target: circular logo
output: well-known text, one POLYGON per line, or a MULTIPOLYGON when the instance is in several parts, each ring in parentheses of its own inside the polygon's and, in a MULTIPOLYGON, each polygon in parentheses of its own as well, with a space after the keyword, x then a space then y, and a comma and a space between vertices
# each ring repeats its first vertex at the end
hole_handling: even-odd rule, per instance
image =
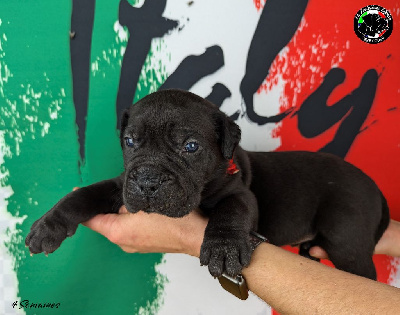
POLYGON ((369 5, 359 10, 355 16, 354 21, 354 30, 357 36, 363 41, 367 43, 374 44, 380 43, 385 40, 391 35, 393 27, 393 20, 391 15, 388 10, 380 6, 376 5, 369 5))

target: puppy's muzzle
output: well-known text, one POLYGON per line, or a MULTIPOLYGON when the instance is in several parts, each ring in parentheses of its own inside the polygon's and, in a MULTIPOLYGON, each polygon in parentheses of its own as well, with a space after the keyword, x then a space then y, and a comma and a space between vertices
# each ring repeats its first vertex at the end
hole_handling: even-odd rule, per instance
POLYGON ((144 197, 153 197, 157 194, 161 187, 171 180, 169 176, 160 172, 159 170, 153 167, 149 166, 142 166, 135 169, 130 172, 129 176, 131 180, 131 184, 136 192, 144 197))

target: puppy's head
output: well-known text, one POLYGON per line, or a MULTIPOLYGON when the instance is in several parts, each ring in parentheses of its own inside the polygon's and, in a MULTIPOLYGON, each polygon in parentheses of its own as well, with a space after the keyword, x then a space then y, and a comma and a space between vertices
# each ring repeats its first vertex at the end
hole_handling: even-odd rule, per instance
POLYGON ((219 177, 226 176, 226 169, 228 162, 240 140, 240 128, 214 105, 200 97, 192 93, 180 90, 164 90, 149 95, 141 100, 124 112, 121 122, 121 133, 120 137, 123 150, 125 173, 123 192, 124 204, 130 212, 136 212, 140 210, 147 212, 156 212, 172 217, 183 217, 200 204, 202 192, 206 184, 219 177))

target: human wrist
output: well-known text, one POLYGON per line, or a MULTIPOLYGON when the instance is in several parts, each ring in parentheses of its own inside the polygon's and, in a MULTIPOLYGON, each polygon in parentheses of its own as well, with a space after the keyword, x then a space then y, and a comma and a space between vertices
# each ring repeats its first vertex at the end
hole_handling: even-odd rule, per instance
POLYGON ((262 242, 255 248, 251 256, 251 259, 249 265, 244 268, 242 273, 243 273, 244 277, 250 268, 251 270, 252 265, 253 265, 260 260, 260 255, 261 257, 262 252, 268 249, 268 247, 272 246, 274 246, 269 243, 265 242, 262 242))
POLYGON ((196 237, 191 237, 186 240, 186 254, 190 255, 191 256, 199 258, 200 257, 200 253, 202 241, 204 237, 204 233, 201 237, 202 238, 196 237))
MULTIPOLYGON (((248 297, 248 288, 245 277, 243 273, 244 269, 243 269, 241 274, 235 276, 231 276, 225 272, 218 279, 222 287, 229 292, 235 296, 242 300, 246 300, 248 297)), ((251 231, 249 237, 251 252, 254 253, 258 246, 264 243, 269 243, 268 239, 254 231, 251 231)))
POLYGON ((185 217, 181 219, 181 223, 179 231, 179 237, 182 250, 182 253, 187 254, 191 256, 198 257, 200 256, 200 251, 204 236, 205 229, 208 223, 208 219, 204 217, 196 210, 185 217))

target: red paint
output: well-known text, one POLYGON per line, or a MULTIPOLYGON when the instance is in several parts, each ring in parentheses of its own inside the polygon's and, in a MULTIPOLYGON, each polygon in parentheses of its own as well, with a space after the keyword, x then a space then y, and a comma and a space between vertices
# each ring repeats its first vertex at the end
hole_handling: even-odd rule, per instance
MULTIPOLYGON (((360 40, 353 31, 353 19, 358 10, 365 6, 365 1, 347 1, 342 3, 310 0, 304 16, 306 24, 300 26, 294 37, 287 46, 288 52, 277 57, 271 67, 269 75, 257 93, 267 93, 277 82, 280 74, 285 82, 284 95, 281 104, 281 111, 291 108, 298 109, 303 102, 321 83, 323 78, 335 63, 346 71, 345 82, 336 88, 328 100, 328 105, 333 104, 359 86, 361 79, 368 69, 375 68, 380 75, 375 99, 370 113, 353 144, 345 160, 357 166, 373 178, 386 196, 393 219, 400 220, 400 195, 398 191, 400 186, 400 82, 398 74, 400 69, 400 32, 393 31, 388 39, 378 44, 368 44, 360 40), (316 47, 314 52, 310 46, 316 47)), ((274 137, 281 137, 281 145, 277 150, 281 151, 298 150, 317 151, 332 139, 340 122, 321 135, 311 139, 304 138, 298 131, 296 114, 283 120, 282 125, 274 130, 274 137)), ((377 267, 379 281, 388 282, 390 271, 394 271, 390 258, 385 256, 375 256, 374 260, 377 267)), ((395 1, 387 1, 384 6, 392 14, 394 31, 400 29, 400 5, 395 1)))
POLYGON ((266 0, 253 0, 253 2, 257 10, 257 11, 261 11, 263 8, 265 4, 266 0))

